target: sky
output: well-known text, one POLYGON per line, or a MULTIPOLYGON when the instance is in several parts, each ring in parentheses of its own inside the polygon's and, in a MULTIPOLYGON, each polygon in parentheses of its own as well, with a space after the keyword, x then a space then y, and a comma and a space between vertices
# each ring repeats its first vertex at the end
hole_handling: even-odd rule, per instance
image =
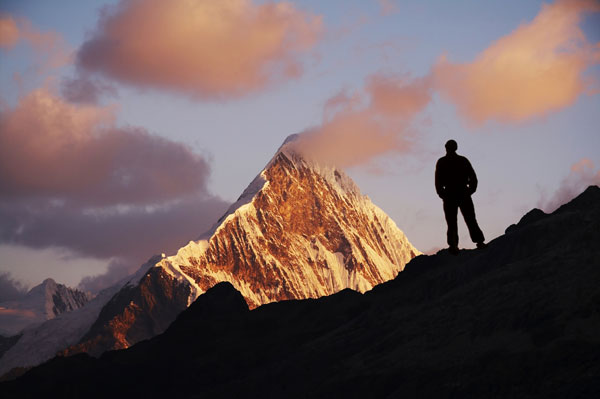
MULTIPOLYGON (((237 0, 55 1, 1 0, 0 7, 0 286, 14 296, 48 278, 94 292, 129 274, 155 253, 172 253, 207 230, 261 170, 289 134, 303 133, 298 149, 344 169, 373 202, 384 210, 419 250, 430 254, 447 245, 442 205, 434 190, 434 168, 448 138, 458 141, 458 153, 470 159, 480 183, 473 197, 478 220, 487 240, 492 240, 534 207, 550 212, 591 184, 600 184, 600 2, 591 0, 535 1, 498 1, 312 0, 284 1, 237 0)), ((459 221, 460 247, 472 248, 464 222, 459 221)))

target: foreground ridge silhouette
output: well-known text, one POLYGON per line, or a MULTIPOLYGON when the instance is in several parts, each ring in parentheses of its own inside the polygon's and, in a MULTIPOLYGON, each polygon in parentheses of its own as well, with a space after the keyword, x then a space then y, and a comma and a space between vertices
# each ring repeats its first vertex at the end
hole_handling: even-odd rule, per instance
POLYGON ((261 397, 469 397, 586 398, 600 392, 600 246, 600 188, 592 186, 579 196, 549 215, 535 209, 507 229, 506 234, 490 242, 487 251, 465 250, 456 258, 443 249, 437 255, 416 257, 397 278, 362 294, 347 289, 329 297, 272 303, 250 311, 241 294, 228 283, 219 283, 198 298, 163 334, 125 350, 108 352, 97 359, 84 354, 54 359, 29 371, 19 379, 0 384, 0 397, 38 397, 43 393, 61 397, 261 397))

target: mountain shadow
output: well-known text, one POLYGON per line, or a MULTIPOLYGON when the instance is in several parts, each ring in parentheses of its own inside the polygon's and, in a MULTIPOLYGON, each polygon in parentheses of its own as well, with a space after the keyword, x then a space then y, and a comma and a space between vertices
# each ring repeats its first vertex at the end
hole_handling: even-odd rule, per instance
POLYGON ((533 210, 483 250, 464 251, 454 257, 445 250, 431 256, 418 256, 394 279, 362 294, 348 289, 321 299, 293 300, 264 305, 250 311, 244 298, 230 283, 219 283, 202 295, 170 325, 164 333, 125 350, 105 352, 99 359, 85 354, 55 358, 17 379, 0 384, 0 396, 27 398, 50 394, 59 397, 184 397, 188 398, 275 397, 376 397, 380 398, 419 397, 493 398, 498 397, 547 398, 589 398, 600 391, 600 191, 595 185, 551 214, 533 210))

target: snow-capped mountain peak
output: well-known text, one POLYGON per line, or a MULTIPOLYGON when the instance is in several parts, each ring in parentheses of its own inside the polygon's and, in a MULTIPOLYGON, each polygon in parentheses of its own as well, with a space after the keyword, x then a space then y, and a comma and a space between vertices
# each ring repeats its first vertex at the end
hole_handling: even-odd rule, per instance
POLYGON ((412 258, 419 254, 392 220, 366 197, 344 172, 331 165, 324 165, 304 156, 296 150, 295 141, 299 136, 293 135, 288 137, 273 157, 228 210, 209 231, 180 249, 175 255, 162 257, 137 282, 133 280, 110 300, 101 312, 99 318, 79 344, 66 350, 67 354, 82 351, 98 354, 108 349, 123 348, 164 331, 180 311, 190 305, 196 298, 218 282, 228 281, 241 292, 251 308, 274 301, 320 297, 348 288, 363 292, 380 283, 394 278, 412 258))

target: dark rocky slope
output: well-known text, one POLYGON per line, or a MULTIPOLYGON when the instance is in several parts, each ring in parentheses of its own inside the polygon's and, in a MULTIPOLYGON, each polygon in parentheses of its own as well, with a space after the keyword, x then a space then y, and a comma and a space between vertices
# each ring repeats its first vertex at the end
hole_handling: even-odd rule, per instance
POLYGON ((220 283, 200 296, 163 334, 125 350, 108 352, 96 359, 84 354, 52 360, 16 380, 0 384, 0 397, 37 397, 44 393, 62 397, 265 397, 505 397, 580 398, 595 397, 600 391, 600 202, 600 187, 590 187, 580 196, 550 215, 537 212, 530 213, 484 250, 463 251, 456 258, 443 251, 433 256, 418 256, 395 279, 363 294, 347 290, 325 298, 271 303, 249 312, 245 299, 228 283, 220 283))

